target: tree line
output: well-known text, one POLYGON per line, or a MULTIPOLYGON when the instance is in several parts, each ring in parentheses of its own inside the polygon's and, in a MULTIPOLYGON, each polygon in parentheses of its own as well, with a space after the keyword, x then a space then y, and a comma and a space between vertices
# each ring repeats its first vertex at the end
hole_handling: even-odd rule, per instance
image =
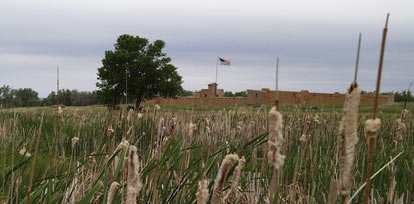
MULTIPOLYGON (((51 106, 56 104, 56 92, 52 91, 46 98, 39 98, 38 93, 34 90, 30 88, 25 88, 13 89, 8 85, 4 85, 0 87, 0 108, 24 107, 43 106, 51 106)), ((93 92, 85 91, 71 90, 67 89, 63 89, 59 91, 59 104, 67 106, 83 106, 100 104, 100 100, 98 97, 97 91, 91 91, 93 92)))

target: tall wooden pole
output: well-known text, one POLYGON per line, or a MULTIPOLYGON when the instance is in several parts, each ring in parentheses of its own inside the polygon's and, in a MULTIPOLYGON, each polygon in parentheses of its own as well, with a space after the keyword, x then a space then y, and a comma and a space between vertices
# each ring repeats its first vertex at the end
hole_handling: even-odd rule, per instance
POLYGON ((218 96, 217 95, 217 77, 218 71, 219 61, 219 57, 217 57, 216 66, 216 77, 215 82, 214 97, 218 96))
POLYGON ((128 68, 127 66, 125 73, 125 78, 126 76, 125 80, 126 78, 125 86, 126 86, 125 90, 126 100, 126 104, 128 104, 128 99, 127 95, 128 89, 128 68))
MULTIPOLYGON (((372 119, 376 119, 377 117, 378 105, 378 101, 380 90, 381 79, 383 63, 385 47, 386 42, 387 30, 388 26, 389 14, 387 14, 387 17, 385 27, 383 30, 382 44, 381 49, 377 80, 376 89, 376 95, 374 103, 373 114, 372 119)), ((365 188, 365 204, 368 204, 369 200, 370 191, 371 183, 371 179, 373 158, 373 154, 375 143, 375 137, 370 137, 368 143, 368 156, 367 177, 367 184, 365 188)))
POLYGON ((279 64, 279 57, 277 57, 276 66, 276 74, 275 87, 276 95, 275 100, 275 104, 276 108, 278 108, 279 98, 278 84, 278 80, 279 64))
POLYGON ((358 47, 357 54, 356 62, 355 71, 354 80, 354 84, 356 84, 357 80, 357 76, 359 64, 360 53, 361 41, 362 34, 360 32, 359 37, 358 47))
POLYGON ((58 149, 58 140, 59 122, 59 86, 59 67, 57 67, 57 85, 56 102, 56 112, 55 129, 55 154, 54 156, 55 178, 57 177, 57 173, 58 169, 57 165, 58 149))
POLYGON ((219 57, 217 57, 216 64, 216 73, 215 82, 217 85, 217 77, 218 69, 219 61, 219 57))

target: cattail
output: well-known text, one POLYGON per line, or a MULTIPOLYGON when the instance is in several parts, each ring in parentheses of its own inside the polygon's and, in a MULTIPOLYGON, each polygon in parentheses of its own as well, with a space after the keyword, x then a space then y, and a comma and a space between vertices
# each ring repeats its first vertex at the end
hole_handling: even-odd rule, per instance
MULTIPOLYGON (((408 114, 408 110, 404 109, 403 108, 400 118, 396 119, 396 140, 394 140, 394 154, 395 154, 398 148, 399 144, 403 139, 403 135, 405 130, 406 130, 406 123, 405 125, 406 118, 408 114)), ((389 190, 387 196, 387 203, 392 203, 392 202, 394 198, 395 190, 397 182, 396 183, 395 177, 397 169, 397 166, 393 162, 391 169, 391 174, 389 190)))
POLYGON ((58 112, 57 112, 60 116, 63 112, 62 107, 60 106, 58 106, 58 112))
POLYGON ((190 122, 188 126, 188 134, 190 138, 192 138, 194 134, 194 132, 197 128, 196 124, 194 124, 190 122))
POLYGON ((218 172, 217 176, 215 180, 213 192, 212 197, 211 204, 218 204, 222 203, 222 191, 227 175, 228 172, 232 166, 234 162, 238 160, 239 158, 237 154, 230 154, 225 156, 218 172))
POLYGON ((142 187, 142 184, 139 178, 139 166, 137 152, 137 148, 133 145, 131 145, 129 151, 130 149, 130 152, 128 162, 128 170, 127 191, 126 204, 136 204, 136 198, 138 194, 142 187))
POLYGON ((156 111, 157 109, 157 111, 160 110, 160 107, 157 103, 154 107, 156 111))
POLYGON ((134 115, 134 111, 135 110, 131 109, 128 111, 127 120, 129 124, 131 120, 133 115, 134 115))
POLYGON ((381 125, 381 120, 377 118, 375 119, 370 119, 366 120, 365 125, 365 135, 367 140, 372 139, 370 138, 375 138, 378 130, 380 129, 381 125))
POLYGON ((125 138, 122 138, 122 140, 119 144, 115 150, 115 151, 119 149, 125 150, 129 145, 128 139, 127 141, 125 138))
POLYGON ((358 123, 357 122, 359 102, 360 102, 360 89, 358 83, 352 83, 346 95, 344 106, 344 115, 340 123, 339 130, 339 138, 341 147, 340 156, 340 184, 341 192, 344 197, 344 203, 348 203, 350 196, 351 190, 353 183, 353 173, 355 157, 355 145, 358 143, 357 130, 358 123))
POLYGON ((283 122, 282 115, 276 109, 276 107, 274 107, 270 110, 269 115, 269 127, 268 146, 269 150, 267 156, 270 164, 274 166, 278 169, 282 166, 284 162, 285 156, 280 154, 281 149, 283 141, 282 130, 283 126, 283 122))
POLYGON ((319 117, 319 115, 315 113, 313 117, 313 121, 318 124, 320 124, 319 117))
POLYGON ((120 184, 116 182, 113 182, 110 186, 108 193, 108 195, 107 204, 111 204, 115 194, 116 189, 117 189, 120 184))
MULTIPOLYGON (((90 166, 94 166, 92 165, 96 164, 96 160, 95 157, 91 156, 88 156, 88 165, 90 166)), ((94 154, 93 152, 92 154, 94 154)))
POLYGON ((162 151, 164 130, 163 128, 164 122, 164 118, 160 118, 159 125, 158 124, 157 140, 156 139, 157 144, 156 148, 155 157, 156 159, 160 159, 160 158, 162 151))
POLYGON ((73 137, 71 141, 72 141, 72 148, 74 148, 76 144, 79 140, 79 138, 77 137, 73 137))
POLYGON ((235 170, 233 175, 231 188, 227 195, 226 195, 224 200, 230 201, 232 203, 236 203, 236 201, 238 198, 238 188, 240 180, 241 175, 241 171, 244 166, 245 162, 245 158, 243 157, 238 160, 238 164, 235 170))
MULTIPOLYGON (((365 190, 365 201, 364 203, 368 204, 371 190, 371 177, 372 165, 373 151, 378 130, 380 129, 381 125, 381 120, 377 118, 373 119, 369 119, 365 121, 365 134, 366 140, 368 144, 368 155, 367 176, 367 180, 365 190)), ((374 117, 375 115, 375 110, 374 112, 374 117)), ((374 108, 376 107, 375 105, 374 108)))
POLYGON ((30 157, 31 155, 26 149, 26 147, 23 147, 19 152, 20 155, 26 157, 30 157))
POLYGON ((114 133, 114 130, 111 123, 110 126, 109 126, 107 131, 109 136, 111 134, 114 133))
POLYGON ((210 134, 211 131, 209 127, 207 125, 206 130, 207 134, 210 134))
POLYGON ((206 204, 208 199, 209 194, 208 191, 208 184, 207 179, 204 178, 198 182, 198 192, 196 193, 197 199, 197 204, 206 204))
POLYGON ((398 118, 396 121, 397 128, 396 133, 396 134, 398 141, 401 141, 403 138, 403 134, 406 129, 406 125, 405 122, 407 119, 408 113, 409 113, 407 109, 403 109, 402 111, 401 118, 398 118))
POLYGON ((283 119, 281 113, 277 111, 277 107, 273 107, 269 112, 269 124, 268 147, 268 154, 267 152, 268 161, 272 166, 272 176, 270 184, 269 194, 268 196, 269 202, 272 202, 274 195, 275 190, 278 183, 278 178, 277 171, 283 166, 284 162, 285 156, 280 153, 282 146, 284 140, 282 134, 283 123, 283 119))
POLYGON ((26 152, 26 147, 22 147, 22 148, 19 152, 20 155, 23 156, 24 156, 24 155, 26 152))

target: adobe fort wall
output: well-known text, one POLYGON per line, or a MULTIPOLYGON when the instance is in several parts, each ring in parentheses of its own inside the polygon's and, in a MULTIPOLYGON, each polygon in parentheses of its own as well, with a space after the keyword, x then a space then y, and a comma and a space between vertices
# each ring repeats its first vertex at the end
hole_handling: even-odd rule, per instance
MULTIPOLYGON (((209 88, 201 90, 200 94, 196 97, 192 96, 193 97, 164 98, 157 98, 143 102, 144 105, 155 104, 181 105, 188 106, 196 105, 197 106, 219 106, 242 105, 251 105, 274 104, 276 96, 276 91, 272 91, 266 88, 259 90, 247 90, 247 97, 224 97, 224 91, 221 89, 217 89, 217 84, 213 83, 214 84, 209 84, 209 88)), ((303 90, 299 92, 283 91, 279 91, 279 104, 283 105, 284 104, 343 104, 345 100, 345 94, 333 93, 334 94, 324 93, 312 93, 306 90, 303 90)), ((394 97, 393 93, 388 95, 383 95, 379 96, 379 104, 390 104, 394 103, 394 97)), ((360 104, 373 104, 375 99, 375 94, 365 94, 361 96, 360 104)))

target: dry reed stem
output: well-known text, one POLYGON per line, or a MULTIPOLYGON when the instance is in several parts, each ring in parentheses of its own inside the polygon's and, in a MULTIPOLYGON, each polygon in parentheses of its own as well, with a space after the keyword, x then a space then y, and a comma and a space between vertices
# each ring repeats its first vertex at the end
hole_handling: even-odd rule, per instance
POLYGON ((355 157, 355 146, 358 142, 357 131, 358 123, 357 125, 358 110, 360 99, 360 89, 357 83, 352 83, 346 95, 344 106, 344 115, 340 123, 339 131, 340 135, 339 139, 340 139, 341 150, 340 151, 340 184, 341 192, 344 198, 344 203, 347 203, 350 198, 350 195, 353 183, 353 173, 355 157))
POLYGON ((218 172, 217 176, 215 180, 212 197, 211 204, 218 204, 222 203, 222 191, 224 184, 226 180, 227 174, 230 169, 235 161, 237 161, 239 158, 237 154, 230 154, 225 156, 218 172))

